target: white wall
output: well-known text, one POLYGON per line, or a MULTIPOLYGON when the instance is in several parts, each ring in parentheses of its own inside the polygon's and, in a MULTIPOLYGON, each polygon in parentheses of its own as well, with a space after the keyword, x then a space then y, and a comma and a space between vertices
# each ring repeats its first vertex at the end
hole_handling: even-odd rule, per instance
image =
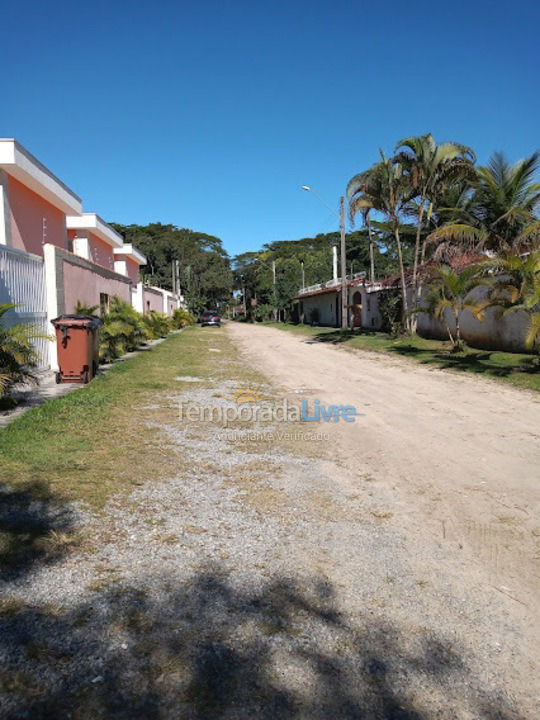
POLYGON ((334 327, 338 326, 339 308, 336 312, 336 306, 339 305, 339 295, 335 292, 331 292, 318 295, 309 296, 301 299, 303 304, 304 320, 304 324, 312 324, 329 326, 334 327), (319 315, 318 320, 314 321, 314 311, 317 310, 319 315))
MULTIPOLYGON (((486 311, 486 316, 483 322, 477 321, 469 311, 464 311, 460 317, 461 334, 465 342, 473 347, 514 352, 525 351, 525 339, 529 322, 529 316, 523 312, 515 312, 504 314, 501 308, 491 308, 486 311)), ((417 333, 423 337, 448 340, 448 334, 444 323, 440 322, 425 314, 418 314, 417 333)), ((489 290, 485 287, 478 287, 471 294, 471 301, 477 302, 485 298, 489 290)), ((445 315, 451 331, 455 331, 455 324, 451 310, 447 309, 445 315)))

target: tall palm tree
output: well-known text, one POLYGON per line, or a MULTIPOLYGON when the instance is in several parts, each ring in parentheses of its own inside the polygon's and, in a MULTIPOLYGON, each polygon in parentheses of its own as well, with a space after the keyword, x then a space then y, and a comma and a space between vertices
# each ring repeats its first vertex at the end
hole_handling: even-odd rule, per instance
POLYGON ((400 271, 403 306, 403 317, 405 325, 409 326, 408 302, 402 244, 400 235, 401 215, 404 208, 411 198, 411 189, 402 164, 386 157, 381 149, 381 160, 369 169, 354 176, 348 183, 346 192, 349 203, 350 216, 354 217, 356 212, 368 209, 374 209, 386 215, 396 246, 400 271))
POLYGON ((425 260, 425 240, 420 244, 425 222, 429 223, 433 210, 438 198, 447 187, 460 180, 475 178, 474 163, 475 157, 473 150, 465 145, 454 142, 447 142, 437 145, 431 133, 425 135, 409 137, 401 140, 397 143, 395 160, 403 165, 407 172, 417 200, 415 206, 417 221, 413 268, 413 286, 416 287, 418 267, 425 260))
POLYGON ((467 214, 459 221, 455 220, 437 229, 428 236, 428 243, 438 243, 437 255, 442 257, 456 251, 461 252, 465 249, 485 249, 500 253, 505 253, 538 247, 540 238, 540 223, 537 216, 537 210, 540 205, 540 183, 534 181, 540 167, 540 153, 537 152, 513 165, 509 163, 502 153, 497 152, 491 158, 487 167, 478 168, 478 179, 475 183, 473 196, 467 214))

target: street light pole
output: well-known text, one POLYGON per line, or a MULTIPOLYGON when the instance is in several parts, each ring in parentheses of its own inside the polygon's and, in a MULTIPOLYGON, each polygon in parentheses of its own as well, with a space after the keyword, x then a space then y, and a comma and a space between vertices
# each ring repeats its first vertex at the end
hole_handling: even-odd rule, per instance
POLYGON ((345 200, 342 195, 340 198, 340 230, 341 252, 341 325, 342 329, 346 329, 348 326, 348 314, 347 310, 348 306, 347 289, 346 262, 345 220, 345 200))
POLYGON ((277 322, 278 320, 277 297, 276 278, 276 264, 274 260, 272 262, 273 288, 274 296, 274 321, 277 322))
MULTIPOLYGON (((342 195, 340 198, 340 208, 339 212, 340 220, 340 233, 341 255, 341 325, 344 330, 348 327, 348 307, 347 288, 346 265, 346 253, 345 230, 345 199, 342 195)), ((309 185, 301 185, 302 190, 310 192, 316 196, 325 206, 329 207, 313 190, 309 185)))

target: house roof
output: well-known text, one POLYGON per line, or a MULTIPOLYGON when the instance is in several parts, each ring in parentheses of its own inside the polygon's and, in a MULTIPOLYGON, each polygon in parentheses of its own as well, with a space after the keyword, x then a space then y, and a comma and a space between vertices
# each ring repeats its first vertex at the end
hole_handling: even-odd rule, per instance
POLYGON ((14 139, 8 138, 4 139, 0 138, 0 168, 6 171, 11 176, 39 195, 66 214, 73 215, 80 214, 82 210, 82 203, 80 198, 66 185, 49 170, 27 150, 14 139))
POLYGON ((119 260, 122 256, 129 257, 135 261, 139 265, 146 265, 147 260, 145 256, 136 248, 132 244, 128 243, 124 243, 121 247, 114 249, 114 253, 115 257, 118 256, 119 260))
POLYGON ((66 216, 66 225, 68 229, 83 229, 91 231, 91 232, 114 248, 123 248, 123 237, 118 233, 97 215, 94 213, 83 213, 77 216, 66 216))

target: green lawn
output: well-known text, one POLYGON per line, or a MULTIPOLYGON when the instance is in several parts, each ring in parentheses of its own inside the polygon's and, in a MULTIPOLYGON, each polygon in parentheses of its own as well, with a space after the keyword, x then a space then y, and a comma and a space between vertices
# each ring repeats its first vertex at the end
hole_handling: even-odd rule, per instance
POLYGON ((265 325, 301 335, 321 343, 327 343, 351 349, 365 350, 397 354, 423 364, 434 365, 441 369, 480 374, 540 392, 540 365, 538 359, 533 355, 467 348, 463 353, 451 354, 447 343, 436 340, 430 340, 415 336, 396 339, 384 333, 372 332, 353 333, 336 329, 277 323, 265 323, 265 325))
MULTIPOLYGON (((31 487, 33 493, 52 494, 56 497, 85 500, 95 507, 101 506, 110 494, 139 482, 141 475, 154 473, 157 467, 163 470, 167 461, 155 441, 157 434, 140 422, 151 417, 157 410, 151 406, 164 391, 182 387, 174 378, 179 375, 193 375, 206 377, 212 370, 207 352, 202 352, 199 329, 194 327, 172 335, 162 344, 143 351, 135 357, 116 364, 106 373, 98 377, 87 386, 65 396, 57 398, 29 411, 0 431, 0 455, 1 479, 16 487, 31 487)), ((222 334, 215 332, 213 338, 215 346, 227 341, 222 334)), ((172 401, 170 412, 175 413, 176 409, 172 401)))

